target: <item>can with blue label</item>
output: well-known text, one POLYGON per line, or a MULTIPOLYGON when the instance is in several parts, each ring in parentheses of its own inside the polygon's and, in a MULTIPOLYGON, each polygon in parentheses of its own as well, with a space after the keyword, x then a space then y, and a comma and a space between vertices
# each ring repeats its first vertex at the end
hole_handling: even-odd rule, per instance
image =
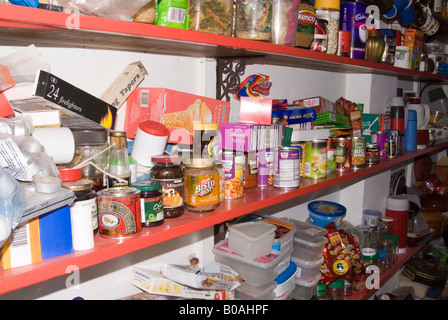
POLYGON ((368 15, 366 12, 367 6, 363 4, 356 2, 342 2, 340 6, 340 22, 339 29, 343 31, 347 31, 351 32, 351 37, 350 58, 365 60, 365 47, 367 39, 367 29, 366 22, 368 15))

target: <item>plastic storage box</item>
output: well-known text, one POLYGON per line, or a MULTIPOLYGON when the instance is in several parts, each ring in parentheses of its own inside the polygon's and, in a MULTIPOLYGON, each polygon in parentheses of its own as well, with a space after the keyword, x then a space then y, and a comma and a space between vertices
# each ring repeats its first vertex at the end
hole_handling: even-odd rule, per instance
POLYGON ((330 201, 319 200, 308 203, 309 217, 311 223, 315 225, 320 227, 324 227, 331 222, 334 222, 337 228, 341 225, 342 221, 345 216, 347 211, 346 207, 338 203, 330 201))
MULTIPOLYGON (((296 232, 294 236, 293 243, 293 255, 299 259, 308 260, 315 260, 321 257, 323 252, 323 249, 328 240, 325 236, 327 231, 323 228, 315 226, 305 222, 293 219, 288 220, 296 225, 296 232)), ((288 219, 287 217, 282 219, 288 219)))
POLYGON ((262 286, 255 286, 246 282, 244 282, 235 289, 235 298, 239 300, 271 300, 275 298, 275 294, 274 290, 276 289, 276 283, 272 282, 262 286))
POLYGON ((260 257, 270 254, 274 241, 276 226, 271 224, 254 222, 244 222, 229 226, 229 231, 228 246, 230 250, 243 256, 250 259, 254 259, 260 257))
POLYGON ((295 286, 294 280, 298 269, 295 263, 291 262, 290 263, 286 270, 284 271, 275 279, 276 287, 274 291, 276 297, 281 297, 285 295, 288 291, 290 291, 291 286, 295 286))
POLYGON ((293 292, 292 293, 292 299, 299 300, 310 300, 317 291, 318 283, 321 277, 321 274, 319 274, 310 280, 305 280, 297 278, 295 278, 295 288, 293 292))
POLYGON ((293 245, 293 239, 297 229, 296 225, 292 222, 287 219, 281 218, 276 218, 268 216, 260 216, 255 219, 250 221, 253 221, 267 223, 275 225, 276 227, 274 242, 272 248, 273 250, 281 252, 289 250, 293 245))
POLYGON ((320 259, 314 260, 306 260, 300 259, 296 257, 292 256, 291 257, 291 261, 295 263, 297 267, 297 271, 296 278, 302 279, 306 281, 314 279, 318 273, 320 276, 320 267, 324 261, 323 257, 318 258, 320 259))
POLYGON ((288 267, 292 250, 281 253, 274 251, 267 255, 253 259, 249 259, 231 251, 228 247, 228 238, 214 245, 212 252, 215 254, 215 261, 227 265, 240 274, 240 275, 244 280, 252 285, 258 286, 262 286, 272 282, 276 279, 278 275, 288 267))

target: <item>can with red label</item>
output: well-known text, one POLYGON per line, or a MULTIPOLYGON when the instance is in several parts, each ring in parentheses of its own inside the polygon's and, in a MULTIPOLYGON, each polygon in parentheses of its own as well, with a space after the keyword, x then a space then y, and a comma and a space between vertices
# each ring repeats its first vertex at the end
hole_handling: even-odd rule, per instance
POLYGON ((142 229, 141 220, 140 197, 140 190, 132 187, 116 187, 112 188, 104 189, 97 192, 98 213, 99 221, 99 235, 106 238, 112 238, 117 239, 122 238, 126 238, 138 235, 142 229))

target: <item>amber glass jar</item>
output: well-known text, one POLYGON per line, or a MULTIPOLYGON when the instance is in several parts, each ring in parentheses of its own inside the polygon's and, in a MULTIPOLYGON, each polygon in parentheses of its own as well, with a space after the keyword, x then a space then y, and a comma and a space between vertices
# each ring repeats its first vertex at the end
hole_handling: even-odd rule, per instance
POLYGON ((154 180, 159 181, 162 185, 164 213, 164 218, 168 219, 180 217, 184 212, 184 204, 183 187, 184 189, 183 170, 181 164, 181 158, 177 156, 167 155, 159 155, 151 157, 151 160, 154 166, 151 170, 151 174, 154 180))
POLYGON ((243 174, 243 188, 246 189, 254 188, 258 186, 258 173, 257 160, 257 156, 255 152, 246 152, 245 155, 245 162, 243 174))

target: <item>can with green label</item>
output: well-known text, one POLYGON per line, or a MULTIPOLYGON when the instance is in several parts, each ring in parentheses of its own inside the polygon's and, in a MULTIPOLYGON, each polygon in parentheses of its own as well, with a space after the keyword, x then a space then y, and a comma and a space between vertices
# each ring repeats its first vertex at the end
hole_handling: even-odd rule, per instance
POLYGON ((311 140, 306 142, 305 147, 306 152, 305 155, 305 177, 317 179, 321 178, 325 178, 327 175, 327 140, 321 139, 317 140, 311 140))

